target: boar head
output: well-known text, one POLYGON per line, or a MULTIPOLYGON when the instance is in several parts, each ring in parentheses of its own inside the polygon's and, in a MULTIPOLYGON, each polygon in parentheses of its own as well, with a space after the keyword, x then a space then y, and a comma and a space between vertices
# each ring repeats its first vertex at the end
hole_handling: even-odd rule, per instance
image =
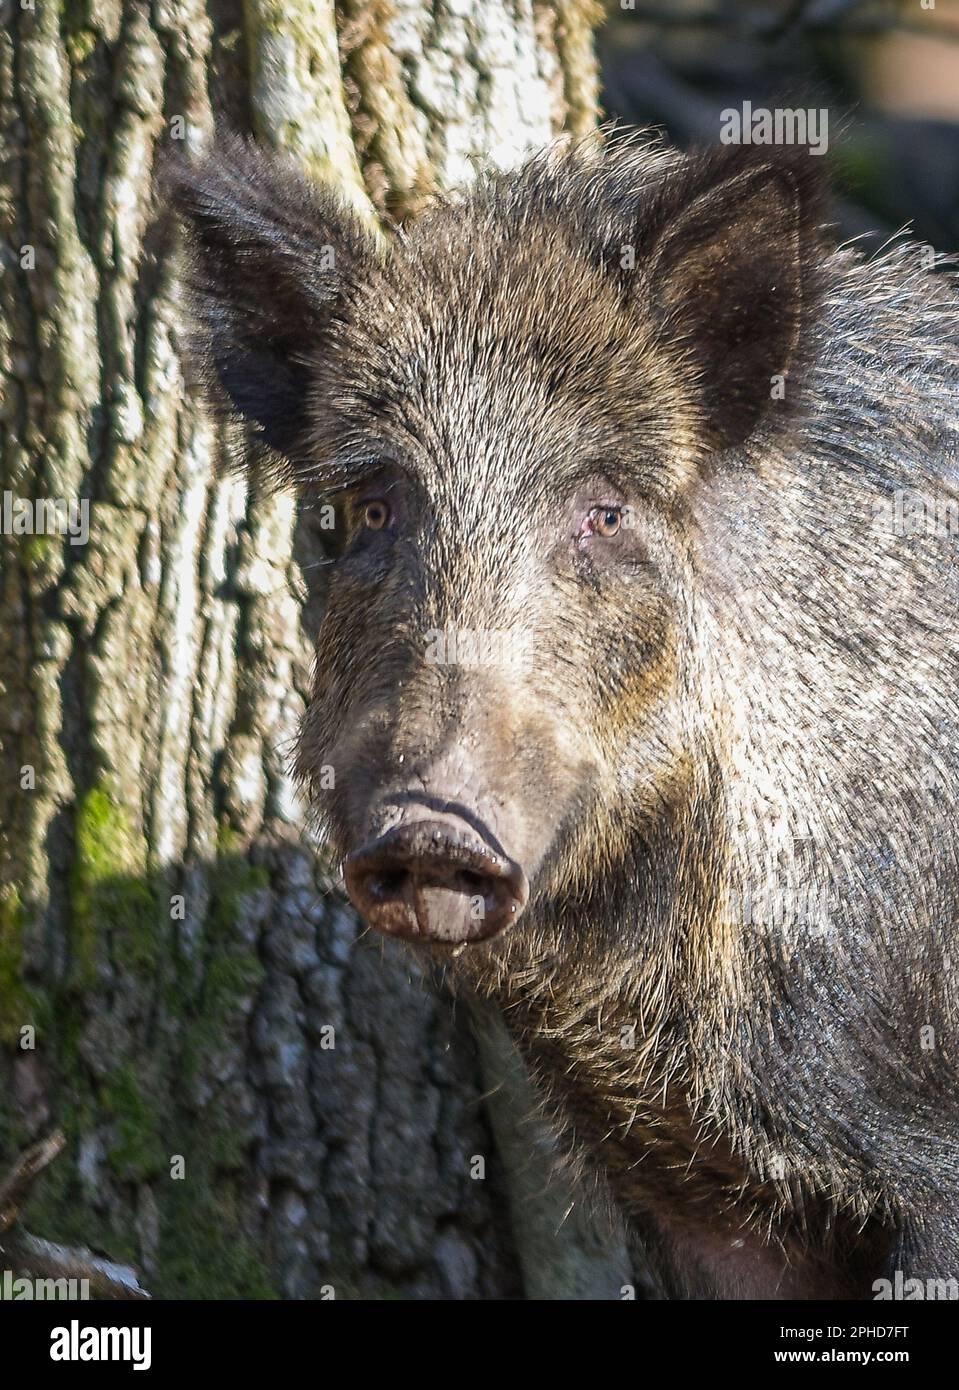
POLYGON ((745 441, 779 425, 774 379, 798 371, 812 295, 819 198, 808 159, 730 148, 682 158, 647 143, 578 147, 541 156, 516 173, 487 175, 461 199, 439 203, 385 248, 331 195, 241 142, 227 142, 177 177, 176 202, 188 230, 193 303, 212 391, 261 435, 286 479, 336 505, 336 542, 311 700, 296 763, 341 854, 350 897, 372 926, 414 941, 455 947, 496 935, 539 902, 584 902, 607 871, 656 838, 652 828, 695 780, 704 701, 695 535, 697 489, 708 474, 735 466, 745 441), (333 787, 321 786, 320 767, 333 768, 333 787))

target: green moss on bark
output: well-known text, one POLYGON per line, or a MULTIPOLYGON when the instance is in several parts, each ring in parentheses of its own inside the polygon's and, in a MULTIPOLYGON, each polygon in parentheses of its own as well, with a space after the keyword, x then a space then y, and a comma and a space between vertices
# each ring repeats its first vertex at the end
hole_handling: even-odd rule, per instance
POLYGON ((264 1252, 242 1231, 240 1211, 242 1203, 231 1182, 217 1176, 206 1154, 198 1160, 188 1158, 185 1178, 171 1181, 160 1195, 161 1231, 156 1292, 159 1297, 206 1300, 246 1299, 271 1300, 281 1297, 271 1279, 264 1252))
POLYGON ((22 937, 24 922, 24 911, 17 888, 11 884, 0 889, 0 1044, 14 1045, 20 1040, 22 1027, 32 1025, 39 1029, 50 1015, 41 994, 26 985, 23 976, 23 956, 22 937))
POLYGON ((167 1129, 162 1105, 157 1102, 157 1093, 151 1078, 145 1077, 137 1067, 128 1062, 120 1066, 103 1089, 102 1102, 105 1113, 114 1119, 114 1141, 107 1156, 115 1171, 124 1179, 142 1181, 158 1176, 168 1168, 168 1155, 163 1136, 167 1129))
POLYGON ((146 872, 146 846, 142 836, 133 829, 126 813, 107 789, 95 786, 84 795, 77 807, 75 823, 75 858, 71 881, 73 964, 72 983, 83 989, 95 979, 98 954, 103 947, 105 935, 109 933, 109 947, 117 964, 147 974, 156 968, 160 939, 157 916, 157 885, 146 872))
MULTIPOLYGON (((182 1023, 168 1054, 129 1052, 103 1083, 92 1077, 81 1046, 89 1020, 75 989, 77 965, 56 1013, 55 1059, 59 1080, 58 1117, 68 1137, 68 1151, 44 1179, 28 1211, 32 1230, 52 1240, 110 1250, 111 1256, 141 1265, 143 1253, 137 1246, 132 1218, 129 1231, 109 1226, 92 1209, 76 1167, 81 1141, 99 1129, 103 1138, 105 1163, 121 1182, 150 1185, 160 1213, 160 1246, 150 1286, 156 1297, 277 1299, 266 1255, 245 1227, 250 1211, 240 1197, 240 1184, 250 1165, 250 1137, 231 1120, 217 1094, 200 1108, 192 1088, 247 1021, 251 999, 264 978, 264 967, 237 927, 251 894, 269 887, 268 870, 247 862, 239 838, 225 828, 219 836, 220 852, 211 869, 211 901, 205 924, 206 958, 201 984, 190 986, 185 975, 169 985, 182 1023), (186 1173, 181 1180, 169 1176, 173 1154, 183 1155, 186 1173)), ((155 877, 121 872, 142 857, 126 816, 108 791, 99 787, 86 794, 76 811, 76 853, 71 905, 85 968, 93 970, 106 935, 117 959, 117 945, 133 943, 132 958, 142 964, 153 955, 136 947, 137 937, 147 931, 168 947, 171 937, 161 935, 155 877)), ((6 1128, 0 1115, 0 1142, 6 1128)))
POLYGON ((111 1259, 121 1262, 135 1264, 139 1258, 132 1217, 128 1226, 123 1227, 106 1219, 92 1208, 89 1194, 83 1188, 74 1165, 63 1154, 39 1179, 23 1215, 23 1224, 32 1234, 69 1246, 108 1251, 111 1259))

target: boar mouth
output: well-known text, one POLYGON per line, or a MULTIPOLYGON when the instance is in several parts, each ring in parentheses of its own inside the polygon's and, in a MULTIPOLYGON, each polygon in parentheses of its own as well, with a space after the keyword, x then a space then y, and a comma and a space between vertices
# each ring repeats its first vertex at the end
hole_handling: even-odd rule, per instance
POLYGON ((486 843, 472 828, 454 818, 414 820, 398 826, 348 856, 343 866, 348 895, 366 921, 381 932, 412 941, 457 945, 489 939, 517 920, 525 906, 529 891, 526 876, 521 867, 486 843))

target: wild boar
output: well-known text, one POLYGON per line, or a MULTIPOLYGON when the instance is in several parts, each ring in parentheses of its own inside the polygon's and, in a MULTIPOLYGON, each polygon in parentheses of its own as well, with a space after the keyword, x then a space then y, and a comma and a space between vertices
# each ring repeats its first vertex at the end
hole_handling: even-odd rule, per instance
POLYGON ((570 1146, 607 1178, 670 1297, 873 1297, 882 1278, 959 1278, 956 924, 959 917, 957 350, 957 282, 926 249, 901 239, 872 258, 834 244, 818 162, 796 151, 725 147, 681 155, 643 136, 553 148, 513 173, 491 172, 380 246, 332 194, 236 140, 176 176, 175 201, 188 231, 190 291, 213 393, 260 435, 285 479, 336 507, 338 541, 297 767, 344 862, 347 890, 366 921, 440 962, 459 986, 496 1000, 570 1146))

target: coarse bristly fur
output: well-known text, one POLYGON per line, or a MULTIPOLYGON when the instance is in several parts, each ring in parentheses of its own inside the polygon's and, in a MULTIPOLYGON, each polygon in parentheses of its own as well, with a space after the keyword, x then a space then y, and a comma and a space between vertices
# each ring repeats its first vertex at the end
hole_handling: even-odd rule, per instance
POLYGON ((334 198, 249 146, 229 140, 176 178, 176 202, 188 231, 190 282, 212 393, 255 426, 296 485, 335 498, 340 538, 297 766, 341 851, 385 827, 375 808, 404 786, 451 795, 512 835, 511 853, 529 869, 531 901, 515 927, 441 959, 460 985, 494 997, 572 1143, 607 1176, 671 1297, 870 1297, 878 1277, 959 1278, 959 1094, 956 1071, 959 790, 957 782, 959 551, 955 525, 894 525, 904 492, 956 518, 959 350, 956 279, 905 239, 869 259, 831 243, 818 161, 801 152, 728 147, 682 155, 644 136, 552 149, 514 173, 489 173, 380 249, 334 198), (427 663, 424 634, 451 629, 518 634, 522 658, 507 667, 427 663), (595 506, 619 508, 631 523, 606 540, 582 528, 595 506), (368 498, 388 500, 390 525, 363 529, 368 498), (334 767, 332 790, 315 773, 334 767))

